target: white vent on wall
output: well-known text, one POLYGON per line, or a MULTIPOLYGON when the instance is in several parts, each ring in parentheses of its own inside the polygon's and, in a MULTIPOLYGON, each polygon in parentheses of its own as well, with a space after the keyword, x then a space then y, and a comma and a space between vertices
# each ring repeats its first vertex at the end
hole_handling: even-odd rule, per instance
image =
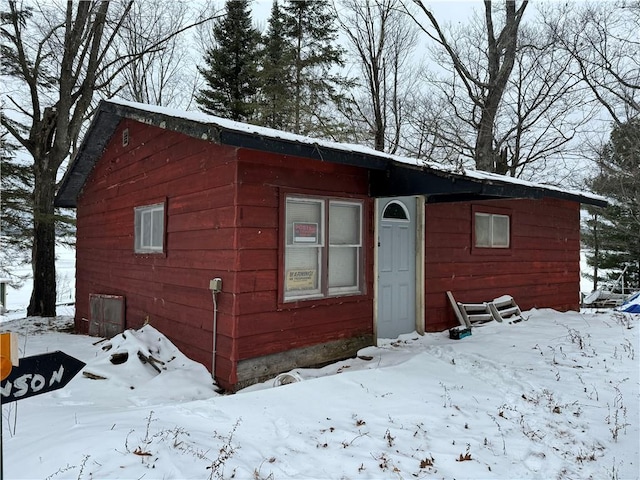
POLYGON ((127 128, 123 130, 122 135, 122 146, 124 147, 128 146, 129 142, 129 132, 128 128, 127 128))

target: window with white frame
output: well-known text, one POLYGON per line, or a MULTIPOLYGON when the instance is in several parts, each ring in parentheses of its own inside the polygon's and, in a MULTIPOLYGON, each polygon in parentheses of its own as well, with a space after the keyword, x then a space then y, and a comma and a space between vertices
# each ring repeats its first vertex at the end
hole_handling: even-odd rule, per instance
POLYGON ((331 199, 312 197, 291 196, 286 198, 285 209, 286 232, 284 262, 284 301, 293 301, 302 299, 363 293, 362 268, 363 255, 362 242, 363 205, 361 201, 331 199))
POLYGON ((481 213, 475 212, 475 246, 482 248, 509 248, 510 244, 510 216, 501 214, 481 213))
POLYGON ((164 202, 156 204, 138 207, 134 208, 135 214, 135 231, 134 235, 135 241, 135 253, 162 253, 164 248, 164 202))

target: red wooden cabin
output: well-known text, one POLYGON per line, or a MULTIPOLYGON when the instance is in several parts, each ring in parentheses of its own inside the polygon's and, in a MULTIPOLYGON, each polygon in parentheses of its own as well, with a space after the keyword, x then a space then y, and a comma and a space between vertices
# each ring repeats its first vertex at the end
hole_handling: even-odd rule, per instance
POLYGON ((76 330, 108 335, 149 322, 192 358, 212 369, 218 385, 231 391, 294 368, 322 364, 351 356, 380 337, 395 337, 403 333, 443 330, 458 323, 445 295, 448 289, 464 302, 488 300, 506 293, 515 297, 522 308, 545 307, 567 310, 579 307, 579 203, 605 204, 600 198, 480 172, 457 173, 440 166, 388 155, 363 147, 325 142, 203 115, 126 102, 103 101, 65 176, 56 199, 57 206, 77 208, 76 330))

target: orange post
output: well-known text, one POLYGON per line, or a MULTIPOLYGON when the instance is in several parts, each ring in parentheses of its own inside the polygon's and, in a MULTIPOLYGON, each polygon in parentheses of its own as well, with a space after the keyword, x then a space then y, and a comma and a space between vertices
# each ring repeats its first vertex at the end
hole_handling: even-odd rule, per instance
POLYGON ((0 381, 1 381, 8 377, 11 372, 13 366, 18 366, 18 338, 16 333, 12 332, 6 332, 4 333, 0 333, 0 381))

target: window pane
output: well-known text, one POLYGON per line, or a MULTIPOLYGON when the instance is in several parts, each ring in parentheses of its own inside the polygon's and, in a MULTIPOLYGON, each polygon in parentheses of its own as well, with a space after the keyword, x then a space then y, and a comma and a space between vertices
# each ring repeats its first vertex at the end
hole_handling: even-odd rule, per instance
POLYGON ((362 252, 362 201, 357 201, 324 199, 320 198, 288 197, 285 202, 284 296, 284 301, 323 297, 330 295, 352 294, 360 292, 362 283, 361 274, 362 252), (324 247, 328 243, 332 248, 324 247))
POLYGON ((315 200, 291 199, 287 199, 286 206, 286 231, 287 245, 300 244, 304 244, 323 245, 323 202, 315 200))
POLYGON ((402 205, 395 201, 393 201, 385 207, 383 214, 383 218, 386 219, 405 220, 409 220, 406 212, 402 205))
POLYGON ((331 247, 329 250, 329 288, 342 287, 352 287, 357 290, 358 285, 359 263, 359 253, 360 249, 356 247, 331 247))
POLYGON ((321 293, 321 264, 323 239, 324 201, 315 199, 289 198, 286 201, 286 234, 284 290, 286 299, 309 296, 316 296, 321 293))
POLYGON ((152 242, 151 247, 162 248, 163 242, 163 233, 164 229, 163 226, 164 214, 163 210, 159 209, 154 209, 152 212, 152 242))
POLYGON ((134 208, 134 251, 140 253, 157 253, 163 251, 164 241, 164 204, 156 204, 134 208))
POLYGON ((505 215, 492 215, 493 225, 493 246, 498 247, 509 247, 509 217, 505 215))
POLYGON ((141 220, 142 212, 136 208, 135 212, 134 231, 135 242, 134 249, 136 251, 140 250, 141 246, 141 220))
POLYGON ((490 238, 490 216, 487 214, 475 213, 475 228, 476 246, 481 247, 491 247, 490 238))
POLYGON ((329 241, 330 245, 328 259, 328 284, 329 294, 351 293, 358 292, 360 288, 360 272, 362 232, 362 204, 354 202, 334 201, 329 204, 329 241))
POLYGON ((285 297, 308 295, 319 293, 320 289, 319 283, 320 275, 320 248, 290 247, 286 247, 285 262, 285 297))
POLYGON ((360 204, 344 204, 331 202, 330 206, 329 215, 329 227, 330 245, 361 245, 360 235, 361 226, 360 204))
POLYGON ((152 222, 151 212, 147 211, 142 211, 142 224, 141 241, 141 245, 143 248, 147 248, 151 246, 151 220, 152 222))

